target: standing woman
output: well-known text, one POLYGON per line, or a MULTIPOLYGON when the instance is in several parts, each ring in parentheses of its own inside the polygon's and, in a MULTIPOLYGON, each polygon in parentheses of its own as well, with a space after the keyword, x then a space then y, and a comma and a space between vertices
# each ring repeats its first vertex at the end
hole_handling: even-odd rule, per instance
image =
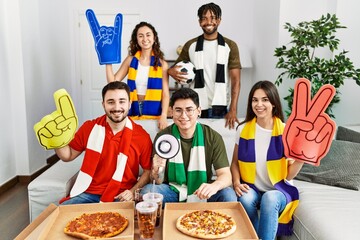
POLYGON ((287 181, 295 177, 303 165, 303 163, 289 159, 284 156, 284 148, 282 140, 282 136, 284 129, 284 118, 281 104, 278 92, 275 85, 269 81, 259 81, 252 88, 249 94, 246 116, 244 121, 238 126, 231 168, 234 189, 238 197, 238 201, 242 203, 260 239, 267 240, 273 240, 278 235, 292 235, 292 215, 298 204, 299 194, 297 188, 287 181), (258 209, 260 213, 258 216, 258 209))
POLYGON ((167 115, 169 103, 169 87, 167 69, 168 71, 168 64, 164 59, 164 55, 160 48, 160 44, 157 32, 153 26, 146 22, 140 22, 134 29, 131 36, 129 50, 129 54, 122 63, 118 71, 114 74, 111 63, 106 65, 106 76, 108 82, 115 81, 122 81, 128 75, 127 82, 130 88, 131 92, 130 96, 132 103, 129 115, 133 120, 144 119, 158 119, 158 128, 161 129, 167 127, 167 115))

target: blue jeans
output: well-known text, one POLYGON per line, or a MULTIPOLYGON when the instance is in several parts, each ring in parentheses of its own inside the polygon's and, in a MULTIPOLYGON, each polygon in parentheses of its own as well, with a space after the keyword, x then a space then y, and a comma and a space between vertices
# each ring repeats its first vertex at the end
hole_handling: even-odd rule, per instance
POLYGON ((227 108, 225 106, 225 108, 219 111, 217 111, 212 108, 206 109, 207 110, 202 110, 201 114, 201 118, 208 118, 221 119, 225 117, 225 116, 228 112, 227 108))
POLYGON ((140 116, 142 115, 143 111, 143 105, 144 105, 143 101, 138 101, 139 106, 139 110, 140 116))
MULTIPOLYGON (((148 185, 144 186, 141 192, 143 194, 150 192, 162 193, 163 197, 163 208, 166 202, 179 202, 179 194, 172 190, 168 184, 159 184, 161 185, 153 184, 146 184, 148 185)), ((237 198, 235 193, 233 189, 229 187, 228 187, 219 191, 208 199, 207 198, 207 202, 236 202, 237 198)))
MULTIPOLYGON (((85 193, 82 193, 61 203, 61 205, 77 204, 90 203, 99 203, 100 201, 101 195, 92 194, 84 192, 85 193)), ((117 199, 113 200, 116 201, 120 201, 117 199)))
POLYGON ((264 192, 257 193, 254 189, 250 188, 250 190, 246 193, 240 197, 238 197, 238 201, 242 204, 246 211, 257 233, 259 238, 263 240, 274 240, 276 236, 278 227, 278 219, 279 215, 284 209, 286 205, 286 199, 285 195, 281 192, 277 190, 273 190, 264 192), (258 209, 260 205, 260 216, 258 216, 258 209))

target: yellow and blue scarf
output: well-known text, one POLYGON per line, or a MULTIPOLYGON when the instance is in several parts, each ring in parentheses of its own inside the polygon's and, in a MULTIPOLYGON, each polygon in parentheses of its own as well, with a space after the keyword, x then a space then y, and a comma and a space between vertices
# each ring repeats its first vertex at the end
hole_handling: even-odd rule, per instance
POLYGON ((150 64, 150 68, 148 78, 147 88, 143 104, 143 108, 142 115, 140 115, 139 104, 137 95, 136 84, 135 82, 137 74, 139 59, 141 55, 141 51, 138 51, 134 56, 131 61, 129 70, 128 75, 128 80, 127 82, 130 88, 130 99, 132 102, 131 108, 129 112, 129 116, 134 120, 143 119, 158 119, 161 114, 162 108, 161 109, 162 89, 162 68, 161 64, 155 68, 154 64, 155 60, 155 56, 152 54, 150 64))
POLYGON ((179 153, 173 158, 169 159, 168 166, 168 177, 169 183, 174 191, 179 193, 179 201, 184 201, 198 189, 202 183, 206 183, 207 181, 205 154, 204 135, 202 127, 199 121, 196 125, 195 131, 190 152, 190 158, 188 168, 186 173, 182 154, 181 145, 180 133, 177 126, 174 123, 172 126, 172 133, 177 139, 179 143, 180 147, 179 153))
MULTIPOLYGON (((292 216, 299 202, 299 193, 296 187, 291 185, 286 182, 288 164, 284 154, 284 148, 282 140, 282 134, 284 130, 284 126, 281 120, 275 117, 274 120, 274 126, 270 143, 267 154, 267 168, 270 180, 274 187, 285 195, 287 204, 285 208, 280 215, 278 219, 278 230, 277 235, 291 235, 292 233, 293 220, 292 216)), ((240 138, 238 148, 238 161, 240 172, 241 182, 248 184, 252 188, 257 191, 259 190, 255 186, 256 171, 255 140, 256 118, 246 123, 240 134, 240 138)))

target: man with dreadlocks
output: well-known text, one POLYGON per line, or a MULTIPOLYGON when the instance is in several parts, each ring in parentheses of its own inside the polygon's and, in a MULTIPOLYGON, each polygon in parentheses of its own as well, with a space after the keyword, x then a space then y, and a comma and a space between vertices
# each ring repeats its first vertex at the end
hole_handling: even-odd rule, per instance
POLYGON ((179 82, 186 79, 185 73, 179 71, 180 66, 175 67, 175 64, 181 61, 190 61, 195 65, 196 71, 196 75, 194 81, 189 85, 199 94, 202 111, 201 117, 206 118, 220 118, 225 117, 226 120, 225 127, 234 128, 239 121, 237 118, 237 107, 240 90, 240 80, 241 66, 238 47, 235 42, 221 35, 218 31, 218 27, 221 21, 221 8, 212 2, 201 6, 198 11, 199 24, 203 31, 203 34, 186 42, 178 58, 173 66, 168 71, 169 75, 179 82))

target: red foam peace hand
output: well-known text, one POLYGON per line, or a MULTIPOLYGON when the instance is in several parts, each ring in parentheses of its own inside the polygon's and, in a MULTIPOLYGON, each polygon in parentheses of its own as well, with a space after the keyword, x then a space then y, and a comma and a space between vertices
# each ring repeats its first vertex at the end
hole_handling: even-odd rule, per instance
POLYGON ((292 112, 287 122, 284 130, 283 139, 285 154, 286 157, 313 165, 318 166, 321 160, 329 150, 336 127, 335 123, 325 112, 325 111, 335 94, 335 89, 332 85, 328 84, 321 87, 312 100, 311 99, 311 88, 310 81, 304 78, 302 78, 297 80, 295 85, 293 107, 292 112))

